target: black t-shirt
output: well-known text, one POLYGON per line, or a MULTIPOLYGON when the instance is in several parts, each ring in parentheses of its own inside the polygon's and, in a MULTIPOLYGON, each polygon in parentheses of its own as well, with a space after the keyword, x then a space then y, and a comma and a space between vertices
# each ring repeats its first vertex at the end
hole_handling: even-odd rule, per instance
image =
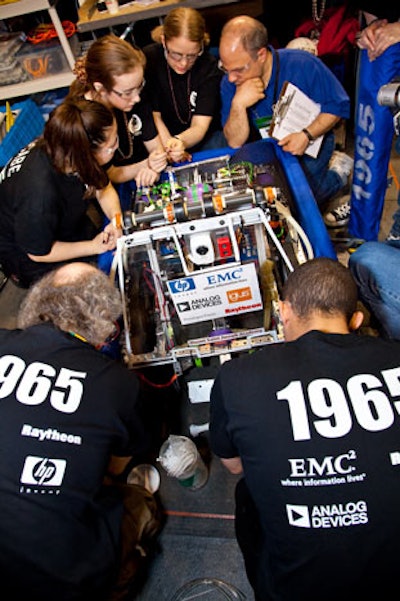
POLYGON ((143 98, 139 103, 135 105, 130 113, 126 113, 118 109, 114 109, 118 127, 119 145, 110 164, 117 166, 123 166, 133 164, 141 161, 148 157, 148 152, 143 142, 152 141, 158 134, 154 121, 150 104, 145 99, 145 89, 142 94, 143 98))
POLYGON ((395 599, 398 559, 400 552, 400 343, 362 336, 325 334, 313 331, 293 342, 272 345, 257 353, 225 363, 216 379, 211 396, 210 436, 213 451, 222 458, 241 457, 246 483, 260 516, 264 541, 263 558, 259 571, 266 597, 283 601, 318 601, 395 599))
POLYGON ((99 600, 103 598, 102 588, 109 584, 117 561, 122 504, 109 487, 102 486, 110 455, 127 456, 146 450, 147 442, 137 411, 138 381, 132 372, 87 344, 47 324, 32 327, 24 331, 0 330, 0 441, 0 569, 2 585, 13 593, 13 598, 80 600, 92 599, 89 591, 97 591, 99 600))
POLYGON ((193 115, 213 116, 213 120, 202 143, 208 139, 213 132, 222 129, 220 123, 220 81, 223 74, 218 67, 216 58, 206 51, 198 58, 189 71, 182 75, 177 74, 174 70, 169 67, 165 58, 163 46, 155 43, 147 46, 143 49, 147 59, 145 78, 146 78, 146 91, 148 95, 154 112, 160 112, 163 120, 172 135, 177 135, 189 127, 193 115))
POLYGON ((85 187, 81 179, 76 175, 67 175, 57 172, 44 152, 32 143, 17 154, 4 168, 0 177, 0 205, 1 209, 0 232, 0 262, 12 273, 17 273, 29 282, 38 270, 47 271, 55 265, 51 263, 36 263, 27 258, 27 253, 35 255, 45 255, 49 253, 54 242, 59 241, 71 242, 90 239, 95 235, 96 231, 87 216, 88 201, 83 198, 85 187))

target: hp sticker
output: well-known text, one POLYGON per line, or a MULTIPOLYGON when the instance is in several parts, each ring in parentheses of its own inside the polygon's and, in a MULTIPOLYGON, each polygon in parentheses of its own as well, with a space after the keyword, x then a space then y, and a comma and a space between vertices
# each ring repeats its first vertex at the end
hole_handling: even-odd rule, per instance
POLYGON ((26 485, 35 486, 49 486, 56 487, 61 485, 64 475, 66 467, 66 461, 62 459, 52 459, 34 456, 27 456, 25 462, 21 476, 21 483, 26 485))

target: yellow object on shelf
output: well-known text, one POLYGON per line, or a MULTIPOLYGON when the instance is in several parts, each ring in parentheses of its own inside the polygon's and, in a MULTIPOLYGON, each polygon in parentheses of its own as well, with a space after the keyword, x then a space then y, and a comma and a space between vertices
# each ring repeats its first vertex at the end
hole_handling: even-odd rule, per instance
POLYGON ((10 105, 8 101, 6 101, 6 132, 8 133, 13 125, 14 125, 15 119, 10 105))
POLYGON ((3 5, 15 2, 17 2, 20 0, 0 0, 0 6, 3 5))

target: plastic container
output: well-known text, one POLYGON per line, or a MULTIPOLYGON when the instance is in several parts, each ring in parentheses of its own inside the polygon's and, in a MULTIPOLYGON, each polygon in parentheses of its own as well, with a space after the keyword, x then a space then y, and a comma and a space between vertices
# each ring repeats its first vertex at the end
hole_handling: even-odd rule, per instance
POLYGON ((181 485, 189 489, 194 490, 198 489, 205 485, 208 479, 208 470, 201 457, 194 442, 185 436, 170 435, 160 448, 159 456, 157 460, 171 477, 176 477, 181 485))
POLYGON ((36 79, 63 72, 69 71, 69 65, 66 57, 61 45, 57 39, 49 42, 42 42, 37 44, 25 43, 24 45, 15 56, 18 62, 30 79, 36 79))
POLYGON ((55 44, 51 42, 49 43, 41 43, 34 46, 24 46, 22 50, 18 53, 16 57, 20 65, 26 73, 31 79, 35 79, 66 71, 68 70, 68 64, 60 43, 55 44))
MULTIPOLYGON (((19 111, 14 124, 1 142, 0 147, 0 166, 4 166, 7 162, 25 146, 42 133, 45 122, 35 102, 31 98, 20 103, 16 103, 11 106, 12 111, 19 111)), ((5 106, 0 109, 1 112, 5 113, 5 106)))
POLYGON ((160 484, 160 475, 157 469, 153 465, 149 464, 141 464, 134 467, 129 473, 127 477, 127 484, 134 484, 142 486, 147 489, 150 493, 154 494, 159 488, 160 484))
POLYGON ((26 81, 30 79, 29 75, 26 72, 21 66, 17 60, 13 60, 15 61, 9 65, 8 63, 6 67, 0 67, 0 86, 9 85, 26 81))
POLYGON ((11 66, 15 61, 14 56, 22 46, 26 40, 26 36, 24 32, 17 32, 13 33, 9 32, 2 32, 0 35, 0 60, 1 70, 11 66))

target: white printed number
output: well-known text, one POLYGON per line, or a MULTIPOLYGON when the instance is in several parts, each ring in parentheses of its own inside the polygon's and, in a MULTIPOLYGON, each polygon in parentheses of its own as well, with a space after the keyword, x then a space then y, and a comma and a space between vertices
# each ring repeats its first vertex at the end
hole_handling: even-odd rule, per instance
POLYGON ((392 401, 383 388, 384 383, 391 397, 400 397, 400 367, 381 371, 383 382, 376 376, 371 374, 359 374, 350 378, 347 383, 347 395, 340 384, 334 380, 326 378, 317 379, 309 383, 306 394, 301 381, 293 381, 283 389, 277 392, 277 400, 288 401, 288 405, 294 440, 311 440, 311 421, 317 433, 326 438, 339 438, 349 433, 353 424, 352 411, 359 426, 368 431, 374 432, 388 429, 394 422, 396 413, 400 414, 400 400, 392 401), (305 398, 307 393, 308 403, 305 398))
POLYGON ((50 365, 40 362, 33 362, 27 366, 24 360, 19 357, 11 355, 4 355, 0 360, 0 398, 4 398, 14 393, 20 403, 28 405, 38 405, 48 399, 53 408, 64 413, 74 413, 79 406, 83 393, 83 384, 81 380, 86 378, 86 373, 63 368, 57 373, 56 369, 50 365))

